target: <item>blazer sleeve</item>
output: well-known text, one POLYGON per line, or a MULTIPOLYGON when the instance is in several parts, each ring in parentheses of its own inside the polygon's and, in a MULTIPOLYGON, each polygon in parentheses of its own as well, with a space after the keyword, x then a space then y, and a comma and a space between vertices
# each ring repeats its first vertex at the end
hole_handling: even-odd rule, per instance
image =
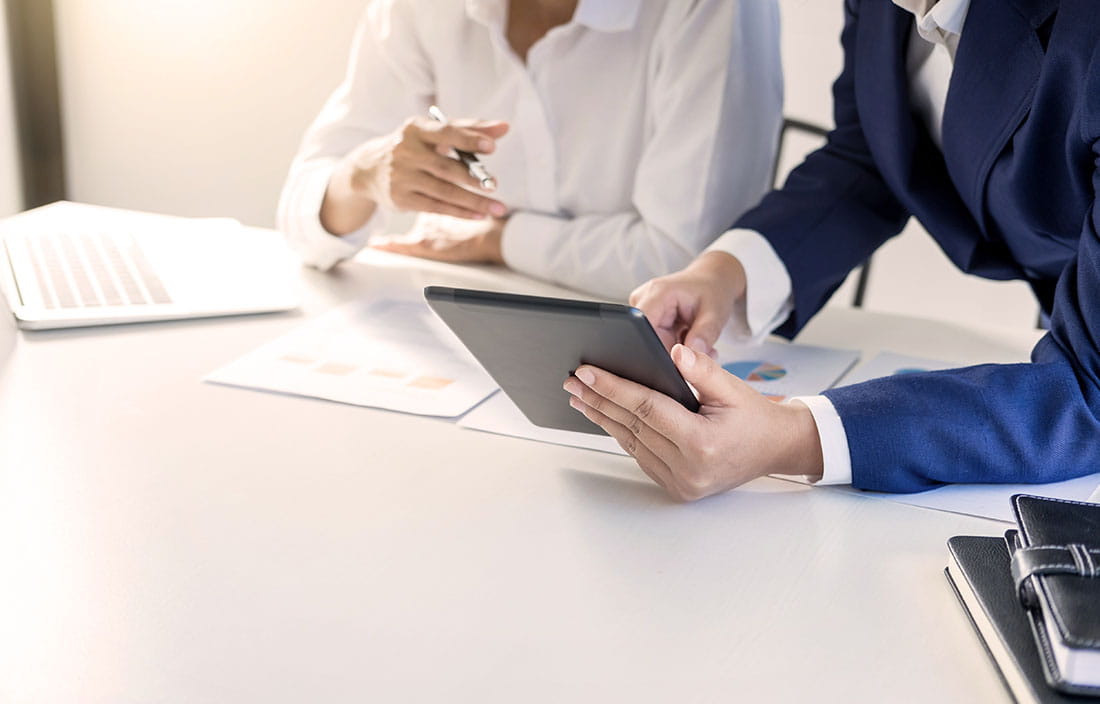
POLYGON ((826 145, 809 156, 791 173, 783 187, 767 195, 759 205, 741 217, 733 227, 754 230, 766 237, 790 274, 793 293, 793 313, 775 332, 792 338, 823 305, 854 268, 864 261, 874 250, 904 227, 909 215, 890 190, 877 169, 865 139, 856 102, 854 80, 860 4, 857 0, 845 1, 845 24, 841 37, 845 57, 843 68, 833 87, 835 129, 829 135, 826 145))
POLYGON ((1082 121, 1082 147, 1091 157, 1092 203, 1083 224, 1078 249, 1058 278, 1049 333, 1035 346, 1031 363, 981 366, 949 371, 891 377, 825 392, 842 419, 851 453, 853 484, 860 488, 894 492, 920 491, 945 483, 1039 483, 1062 480, 1100 471, 1100 206, 1096 203, 1100 192, 1100 47, 1095 54, 1083 88, 1087 104, 1082 121))

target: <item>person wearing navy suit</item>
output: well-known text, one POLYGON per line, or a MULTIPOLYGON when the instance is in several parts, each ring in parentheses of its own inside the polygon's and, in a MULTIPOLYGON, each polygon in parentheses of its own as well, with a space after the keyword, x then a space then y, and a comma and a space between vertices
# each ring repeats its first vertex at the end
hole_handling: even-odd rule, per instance
POLYGON ((693 415, 664 396, 586 365, 565 383, 573 406, 613 435, 651 477, 677 498, 689 500, 724 490, 767 473, 805 474, 820 481, 888 492, 914 492, 953 482, 1051 482, 1100 471, 1100 99, 1100 3, 1092 0, 847 0, 843 34, 844 68, 834 87, 835 127, 822 147, 683 271, 648 282, 631 295, 665 340, 685 378, 699 390, 703 410, 693 415), (917 218, 960 270, 995 280, 1028 281, 1051 325, 1026 364, 996 364, 879 379, 783 404, 772 404, 725 372, 707 355, 727 322, 756 336, 774 331, 793 338, 858 264, 903 228, 910 215, 917 218))

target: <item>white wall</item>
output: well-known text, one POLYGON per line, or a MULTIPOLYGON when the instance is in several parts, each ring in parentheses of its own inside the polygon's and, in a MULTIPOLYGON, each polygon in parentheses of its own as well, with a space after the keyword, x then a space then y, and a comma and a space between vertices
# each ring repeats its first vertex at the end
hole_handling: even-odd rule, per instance
POLYGON ((22 209, 22 187, 18 161, 17 140, 12 96, 11 75, 7 39, 6 14, 0 11, 0 217, 12 214, 22 209))
POLYGON ((55 0, 70 198, 80 201, 187 215, 229 215, 254 225, 272 226, 278 193, 303 130, 342 76, 353 30, 365 2, 360 0, 55 0))
POLYGON ((782 55, 785 71, 786 102, 785 113, 789 116, 830 127, 833 123, 832 114, 831 85, 842 67, 842 52, 840 46, 840 35, 843 25, 843 0, 779 0, 782 25, 782 55))

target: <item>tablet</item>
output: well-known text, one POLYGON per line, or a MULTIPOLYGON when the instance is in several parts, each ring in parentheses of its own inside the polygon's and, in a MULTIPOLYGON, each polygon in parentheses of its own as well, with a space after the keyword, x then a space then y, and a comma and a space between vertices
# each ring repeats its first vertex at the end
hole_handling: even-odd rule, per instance
POLYGON ((694 412, 700 407, 694 395, 641 310, 623 305, 430 286, 424 292, 429 305, 454 332, 507 395, 533 424, 543 427, 605 435, 602 429, 569 406, 569 395, 561 386, 577 367, 588 363, 666 394, 694 412))

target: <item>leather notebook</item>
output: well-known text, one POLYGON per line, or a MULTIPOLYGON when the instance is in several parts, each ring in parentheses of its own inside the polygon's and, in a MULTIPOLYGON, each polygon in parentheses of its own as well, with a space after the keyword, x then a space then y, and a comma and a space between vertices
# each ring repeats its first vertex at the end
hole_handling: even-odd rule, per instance
POLYGON ((985 648, 1000 671, 1001 677, 1016 701, 1046 704, 1080 703, 1083 699, 1063 694, 1049 687, 1046 682, 1038 651, 1025 610, 1021 606, 1009 570, 1010 555, 1004 538, 959 536, 947 540, 951 559, 945 573, 985 648))
POLYGON ((1023 495, 1013 496, 1013 505, 1019 529, 1011 559, 1011 569, 1014 589, 1030 620, 1048 684, 1064 692, 1090 696, 1100 696, 1100 504, 1077 502, 1023 495))

